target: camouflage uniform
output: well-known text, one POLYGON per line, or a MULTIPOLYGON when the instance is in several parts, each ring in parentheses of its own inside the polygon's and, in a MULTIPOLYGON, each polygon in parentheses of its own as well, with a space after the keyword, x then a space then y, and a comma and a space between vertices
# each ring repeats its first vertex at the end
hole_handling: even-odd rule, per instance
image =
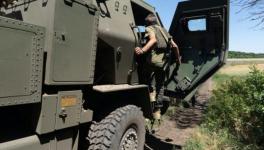
POLYGON ((145 38, 149 38, 147 37, 154 33, 157 40, 157 43, 153 46, 149 53, 147 57, 148 71, 148 81, 147 81, 149 86, 150 92, 151 92, 155 91, 156 93, 155 98, 156 96, 156 100, 154 103, 155 108, 161 108, 163 105, 164 88, 165 74, 164 68, 165 60, 165 54, 167 46, 167 43, 165 39, 161 34, 161 30, 163 30, 160 26, 156 25, 154 25, 146 27, 146 31, 145 38), (159 48, 159 47, 163 47, 164 48, 159 48), (162 45, 164 46, 159 46, 162 45))

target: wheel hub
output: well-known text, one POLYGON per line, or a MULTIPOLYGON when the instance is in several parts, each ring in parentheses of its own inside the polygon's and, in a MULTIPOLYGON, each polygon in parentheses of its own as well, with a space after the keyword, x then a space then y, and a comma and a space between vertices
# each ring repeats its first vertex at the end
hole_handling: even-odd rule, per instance
POLYGON ((138 138, 136 130, 134 128, 130 128, 127 130, 126 131, 122 138, 120 145, 120 150, 137 150, 138 144, 138 138))

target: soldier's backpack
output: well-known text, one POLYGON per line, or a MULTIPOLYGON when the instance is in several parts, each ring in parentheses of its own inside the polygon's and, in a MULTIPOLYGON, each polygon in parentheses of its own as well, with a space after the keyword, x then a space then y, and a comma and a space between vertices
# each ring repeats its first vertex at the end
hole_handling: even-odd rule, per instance
POLYGON ((168 46, 168 40, 170 35, 169 34, 163 27, 155 25, 152 26, 155 31, 155 35, 157 40, 156 48, 158 49, 162 49, 166 50, 168 46))
POLYGON ((151 53, 148 58, 148 62, 153 66, 161 68, 164 67, 166 60, 165 54, 168 47, 169 39, 170 35, 169 34, 165 29, 160 26, 156 25, 154 25, 150 27, 153 28, 155 32, 155 36, 157 40, 157 41, 155 49, 152 50, 151 53))

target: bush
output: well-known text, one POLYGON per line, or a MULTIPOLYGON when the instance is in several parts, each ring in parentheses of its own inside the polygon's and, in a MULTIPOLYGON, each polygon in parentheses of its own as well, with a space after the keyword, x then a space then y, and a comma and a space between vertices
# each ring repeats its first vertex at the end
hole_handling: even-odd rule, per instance
POLYGON ((183 146, 183 150, 239 150, 243 149, 245 150, 248 148, 242 147, 242 145, 238 142, 234 139, 234 138, 226 129, 222 129, 217 131, 218 132, 214 131, 213 132, 209 130, 205 127, 201 127, 196 129, 191 138, 191 139, 186 142, 184 148, 183 146))
POLYGON ((209 105, 205 123, 207 128, 211 131, 218 131, 225 128, 240 141, 247 145, 255 145, 255 149, 263 149, 264 147, 263 140, 264 142, 264 72, 258 70, 253 66, 250 73, 245 78, 239 79, 233 79, 221 85, 217 90, 213 91, 213 96, 211 100, 209 105))

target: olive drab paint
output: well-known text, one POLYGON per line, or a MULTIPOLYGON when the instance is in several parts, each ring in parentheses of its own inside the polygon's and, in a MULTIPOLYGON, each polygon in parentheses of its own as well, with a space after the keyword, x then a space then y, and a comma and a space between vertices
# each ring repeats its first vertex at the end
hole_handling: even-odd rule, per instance
POLYGON ((203 0, 203 2, 194 0, 179 3, 170 28, 169 32, 173 37, 180 49, 180 52, 182 56, 182 65, 178 66, 173 63, 171 63, 169 71, 169 75, 167 85, 167 94, 169 94, 183 98, 184 98, 202 83, 208 79, 211 76, 221 67, 225 64, 227 56, 228 45, 229 29, 229 0, 223 0, 211 2, 210 0, 203 0), (198 24, 202 22, 205 28, 195 31, 191 31, 191 20, 198 24), (175 69, 177 69, 177 72, 175 76, 175 69), (200 21, 204 19, 204 22, 200 21))
MULTIPOLYGON (((0 116, 1 120, 0 129, 0 150, 63 150, 67 149, 71 150, 84 149, 88 147, 87 136, 91 123, 97 122, 103 119, 117 108, 129 105, 134 105, 140 108, 146 118, 152 118, 152 108, 147 85, 144 86, 145 56, 139 58, 135 56, 134 51, 135 47, 144 45, 145 17, 150 13, 158 14, 152 6, 142 0, 12 0, 0 0, 0 116)), ((178 66, 173 55, 169 55, 166 71, 165 94, 166 96, 184 99, 190 99, 194 94, 198 86, 212 75, 225 64, 228 48, 229 0, 191 0, 179 2, 169 32, 172 37, 179 47, 182 58, 182 64, 178 66)), ((158 18, 158 24, 162 26, 162 22, 158 18)))

